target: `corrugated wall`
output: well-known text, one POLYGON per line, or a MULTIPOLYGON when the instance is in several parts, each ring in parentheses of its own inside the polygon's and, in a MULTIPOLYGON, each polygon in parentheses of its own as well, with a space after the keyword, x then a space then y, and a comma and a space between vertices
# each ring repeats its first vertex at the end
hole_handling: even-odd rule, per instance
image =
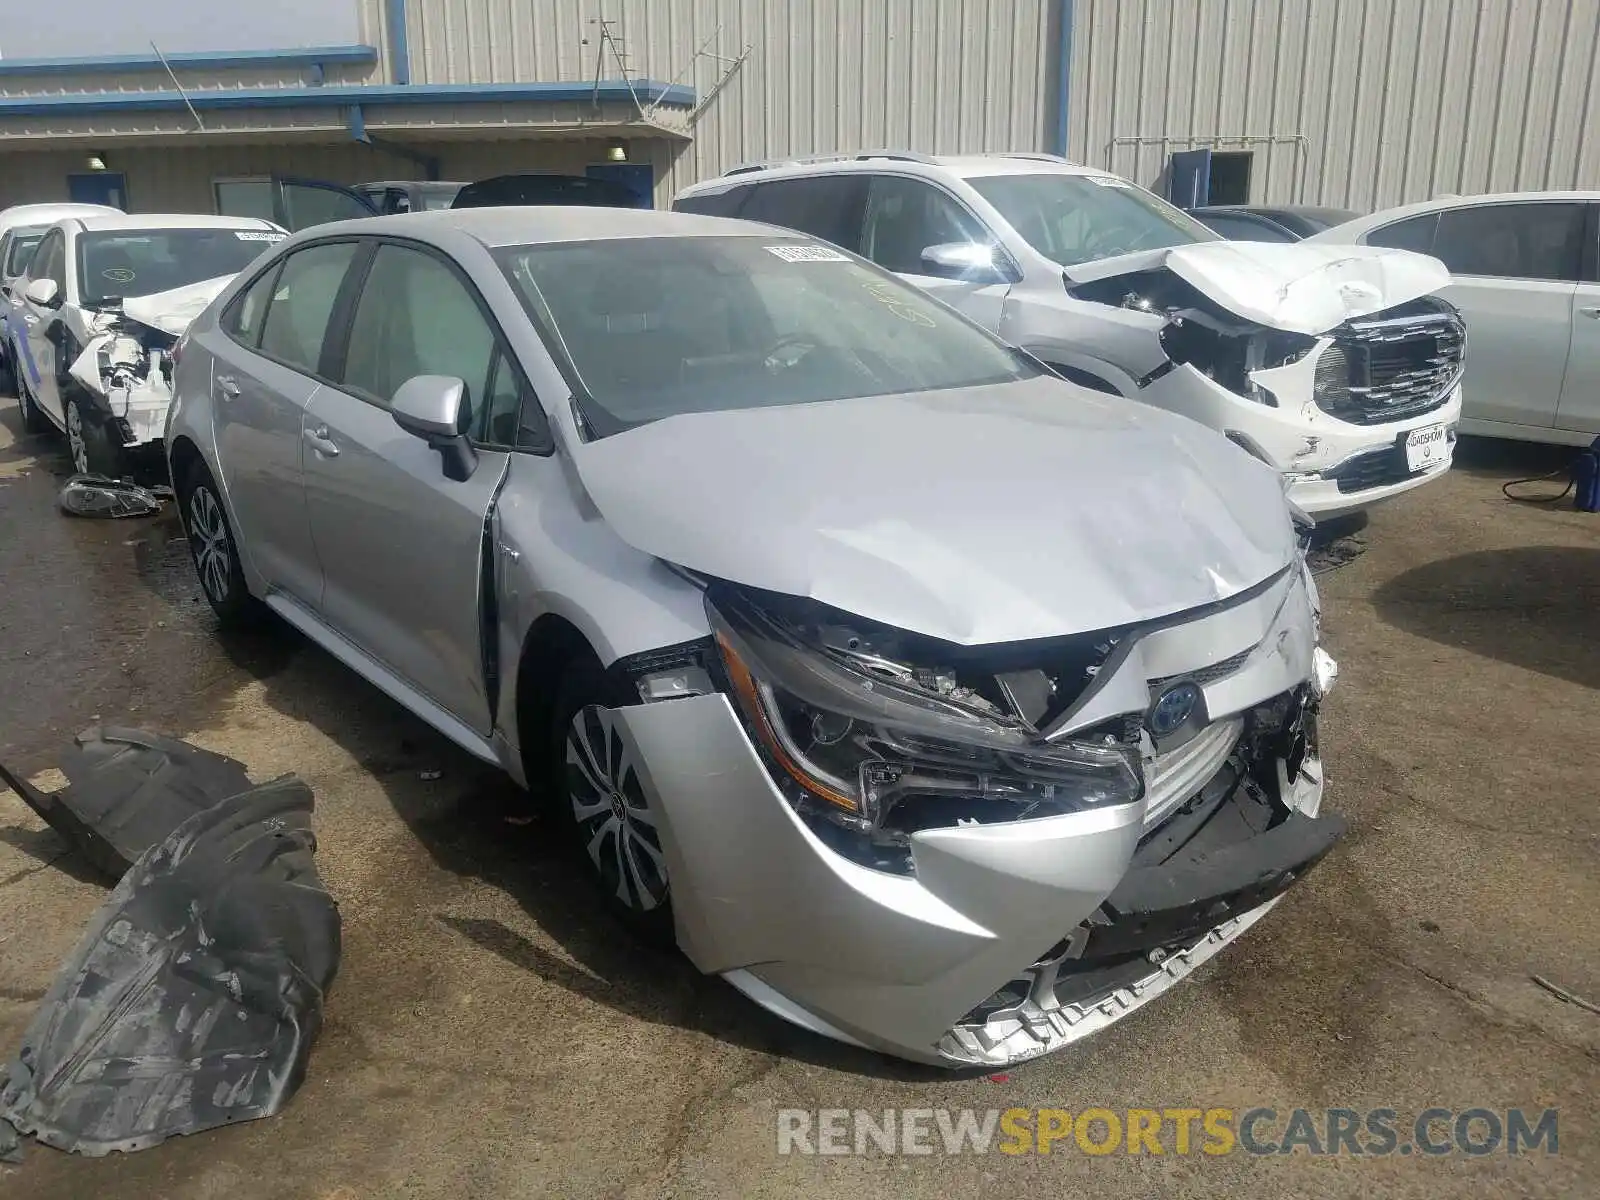
POLYGON ((1600 30, 1600 0, 1076 0, 1070 130, 1071 156, 1161 188, 1170 152, 1200 146, 1253 151, 1252 200, 1327 204, 1369 211, 1442 193, 1600 186, 1600 145, 1583 133, 1600 114, 1600 87, 1594 86, 1600 30))
MULTIPOLYGON (((676 157, 659 196, 747 160, 844 149, 893 147, 935 152, 1045 148, 1055 110, 1051 76, 1056 0, 738 0, 408 0, 408 32, 414 81, 441 82, 593 79, 601 46, 597 19, 605 17, 624 51, 630 75, 690 84, 705 98, 724 76, 730 60, 751 52, 696 117, 692 144, 676 157)), ((599 74, 620 75, 609 48, 599 74)))

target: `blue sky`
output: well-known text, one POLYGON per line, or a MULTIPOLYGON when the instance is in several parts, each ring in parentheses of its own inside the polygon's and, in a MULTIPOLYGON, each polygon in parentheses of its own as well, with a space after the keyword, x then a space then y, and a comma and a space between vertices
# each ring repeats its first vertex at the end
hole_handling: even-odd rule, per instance
POLYGON ((324 45, 347 45, 360 43, 357 0, 70 0, 63 4, 47 4, 34 0, 0 0, 0 59, 148 53, 152 38, 164 53, 216 50, 274 49, 324 45))

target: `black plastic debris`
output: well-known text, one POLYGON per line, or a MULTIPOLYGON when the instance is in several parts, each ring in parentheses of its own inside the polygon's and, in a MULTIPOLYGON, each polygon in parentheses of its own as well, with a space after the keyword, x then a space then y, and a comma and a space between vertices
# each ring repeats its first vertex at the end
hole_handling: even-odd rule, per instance
POLYGON ((113 880, 120 879, 136 859, 193 815, 253 786, 240 762, 171 738, 132 729, 98 726, 79 735, 61 766, 70 786, 53 793, 40 792, 0 764, 0 778, 95 867, 113 880))
POLYGON ((42 1002, 0 1087, 0 1119, 51 1146, 91 1156, 144 1149, 174 1136, 272 1115, 288 1101, 303 1080, 310 1051, 321 1023, 324 994, 336 974, 340 955, 340 916, 315 869, 311 790, 295 777, 287 776, 230 797, 190 817, 135 862, 104 904, 42 1002))
POLYGON ((60 491, 58 499, 61 509, 70 515, 85 517, 108 518, 142 517, 159 513, 164 501, 173 498, 172 489, 163 486, 147 487, 126 480, 114 479, 100 474, 78 474, 69 478, 60 491))

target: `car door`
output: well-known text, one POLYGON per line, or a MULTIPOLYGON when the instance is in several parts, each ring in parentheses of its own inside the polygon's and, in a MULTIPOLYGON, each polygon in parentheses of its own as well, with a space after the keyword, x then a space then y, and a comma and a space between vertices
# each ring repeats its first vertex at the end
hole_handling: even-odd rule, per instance
POLYGON ((217 460, 233 511, 239 543, 270 590, 282 591, 315 610, 322 598, 322 570, 312 538, 302 477, 303 431, 307 406, 319 387, 330 319, 360 243, 345 240, 311 244, 273 264, 229 305, 217 328, 197 333, 196 340, 214 355, 211 383, 217 460))
POLYGON ((1571 320, 1572 324, 1568 358, 1555 424, 1558 429, 1587 435, 1600 434, 1600 205, 1586 204, 1585 248, 1580 281, 1574 290, 1571 320))
POLYGON ((492 406, 519 378, 488 309, 462 272, 445 256, 418 243, 379 241, 350 312, 338 384, 321 388, 312 399, 306 431, 305 477, 312 532, 324 570, 323 617, 334 630, 461 723, 486 738, 494 726, 484 667, 480 599, 486 517, 507 468, 509 451, 485 441, 492 406), (446 478, 440 453, 396 425, 388 406, 399 385, 419 374, 460 378, 466 383, 463 429, 478 447, 474 472, 462 482, 446 478))
POLYGON ((1004 302, 1011 288, 1010 263, 998 240, 964 205, 943 189, 921 179, 887 174, 870 177, 861 238, 861 254, 969 316, 991 331, 999 333, 1004 302), (997 268, 942 267, 924 256, 929 247, 968 244, 993 247, 997 268))
POLYGON ((1452 283, 1440 294, 1460 309, 1467 324, 1468 346, 1463 390, 1463 415, 1472 418, 1544 428, 1553 427, 1563 387, 1573 330, 1573 309, 1582 254, 1585 205, 1561 201, 1520 201, 1455 207, 1398 222, 1368 233, 1367 244, 1424 251, 1442 260, 1452 273, 1452 283))
POLYGON ((21 294, 19 307, 23 328, 24 365, 31 394, 39 406, 59 425, 65 425, 58 375, 70 364, 58 364, 58 348, 62 341, 68 302, 65 234, 61 228, 52 228, 40 244, 27 277, 22 283, 22 294, 32 281, 47 278, 56 284, 56 295, 49 305, 41 305, 21 294))

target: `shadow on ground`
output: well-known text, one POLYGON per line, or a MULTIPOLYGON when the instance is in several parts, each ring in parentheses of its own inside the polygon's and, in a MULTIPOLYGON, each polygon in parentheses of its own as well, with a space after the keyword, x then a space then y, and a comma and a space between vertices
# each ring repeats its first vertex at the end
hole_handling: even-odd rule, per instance
POLYGON ((1592 688, 1600 688, 1600 637, 1595 624, 1600 613, 1600 549, 1568 546, 1539 546, 1480 551, 1427 563, 1395 577, 1377 590, 1372 600, 1380 618, 1394 627, 1430 640, 1592 688))

